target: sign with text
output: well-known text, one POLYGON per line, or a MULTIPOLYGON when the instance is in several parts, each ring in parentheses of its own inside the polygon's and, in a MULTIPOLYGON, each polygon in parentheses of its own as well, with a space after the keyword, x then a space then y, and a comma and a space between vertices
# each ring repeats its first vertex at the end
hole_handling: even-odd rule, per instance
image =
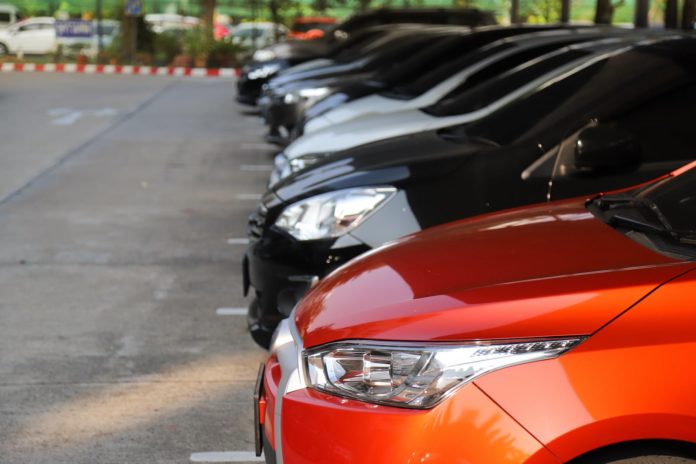
POLYGON ((56 36, 63 38, 90 38, 94 33, 92 21, 82 20, 55 20, 55 26, 56 36))

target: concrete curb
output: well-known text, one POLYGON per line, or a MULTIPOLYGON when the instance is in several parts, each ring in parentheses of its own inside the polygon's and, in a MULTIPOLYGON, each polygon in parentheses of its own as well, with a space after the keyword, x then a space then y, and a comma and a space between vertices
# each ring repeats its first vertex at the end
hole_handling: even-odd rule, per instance
POLYGON ((0 72, 34 72, 57 73, 92 74, 127 75, 175 76, 180 77, 210 77, 233 78, 239 75, 239 69, 233 68, 222 68, 218 69, 206 68, 160 67, 144 66, 110 65, 99 65, 89 64, 85 65, 71 64, 59 64, 51 63, 45 64, 23 63, 2 63, 0 66, 0 72))

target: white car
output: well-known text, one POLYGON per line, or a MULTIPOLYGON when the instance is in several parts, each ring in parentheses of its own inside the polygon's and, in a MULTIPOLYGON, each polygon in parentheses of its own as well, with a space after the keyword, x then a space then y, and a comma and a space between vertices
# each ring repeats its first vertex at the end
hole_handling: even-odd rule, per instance
POLYGON ((57 44, 56 33, 54 24, 55 20, 51 17, 37 17, 25 20, 12 25, 6 29, 0 31, 0 55, 21 53, 28 54, 47 54, 52 53, 56 50, 57 44))
POLYGON ((256 49, 268 46, 276 42, 276 29, 279 40, 283 40, 289 32, 288 28, 283 25, 277 25, 271 22, 250 22, 240 24, 231 29, 230 33, 233 43, 237 44, 244 47, 256 49))
POLYGON ((149 25, 153 32, 158 34, 167 31, 176 31, 192 29, 200 24, 200 20, 198 18, 190 16, 184 16, 172 13, 166 13, 160 14, 153 13, 144 15, 144 21, 149 25))
POLYGON ((423 108, 433 105, 463 84, 471 77, 483 69, 490 68, 496 63, 501 63, 516 56, 521 58, 539 56, 546 46, 550 51, 555 45, 559 49, 557 44, 570 43, 577 41, 597 39, 606 34, 602 29, 588 28, 586 29, 563 29, 529 33, 498 40, 471 54, 465 55, 414 80, 413 85, 391 97, 386 94, 373 94, 341 105, 317 117, 308 120, 303 127, 303 134, 309 134, 333 125, 375 114, 384 114, 423 108))
POLYGON ((300 137, 285 148, 275 159, 275 166, 269 182, 271 187, 284 178, 317 162, 335 152, 391 138, 465 124, 482 118, 500 109, 508 104, 537 90, 553 79, 588 63, 628 46, 633 42, 627 37, 617 37, 567 46, 541 56, 500 74, 471 89, 466 88, 425 111, 414 109, 386 114, 376 114, 334 125, 300 137))

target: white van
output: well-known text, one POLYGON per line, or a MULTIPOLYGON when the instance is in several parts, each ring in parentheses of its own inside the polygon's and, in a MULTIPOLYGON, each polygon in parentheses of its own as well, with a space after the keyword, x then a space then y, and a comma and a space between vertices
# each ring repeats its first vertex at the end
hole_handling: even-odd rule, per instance
POLYGON ((13 5, 8 4, 0 3, 0 29, 4 29, 17 22, 23 19, 23 16, 18 8, 13 5))

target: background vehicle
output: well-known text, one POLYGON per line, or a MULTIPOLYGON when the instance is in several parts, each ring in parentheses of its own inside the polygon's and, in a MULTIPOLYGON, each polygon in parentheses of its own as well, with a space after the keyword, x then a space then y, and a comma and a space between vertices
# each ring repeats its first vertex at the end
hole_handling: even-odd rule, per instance
POLYGON ((333 29, 337 19, 329 17, 301 17, 294 20, 293 24, 287 38, 299 40, 307 40, 318 39, 324 36, 325 32, 333 29))
MULTIPOLYGON (((696 40, 688 38, 665 38, 596 55, 580 50, 573 51, 582 62, 551 81, 545 82, 488 116, 469 125, 386 140, 330 156, 280 182, 266 194, 257 211, 250 217, 250 244, 244 264, 246 291, 253 285, 257 299, 248 307, 251 335, 263 345, 279 320, 290 311, 311 282, 365 251, 402 236, 449 221, 516 206, 618 188, 654 178, 693 160, 691 113, 696 97, 696 40), (639 79, 648 73, 655 79, 639 79)), ((471 105, 478 105, 495 95, 505 75, 468 94, 471 105)))
POLYGON ((158 14, 151 13, 144 16, 145 22, 150 25, 153 32, 160 33, 167 31, 173 31, 190 29, 199 25, 200 21, 199 18, 170 13, 158 14))
POLYGON ((323 129, 301 136, 276 157, 276 166, 271 177, 270 185, 289 174, 335 152, 391 138, 473 122, 489 115, 513 101, 523 97, 542 83, 571 70, 581 61, 588 58, 593 53, 599 53, 629 44, 637 38, 632 36, 606 37, 600 34, 572 37, 549 37, 547 42, 543 40, 528 48, 512 49, 508 43, 502 46, 508 50, 490 56, 491 50, 485 49, 474 55, 464 80, 448 92, 435 104, 423 109, 407 109, 384 114, 379 113, 347 121, 343 124, 329 125, 323 129), (472 95, 493 81, 486 97, 472 101, 472 95))
POLYGON ((247 104, 255 104, 263 84, 281 70, 309 60, 325 57, 352 35, 373 26, 404 23, 427 24, 442 24, 472 26, 480 26, 497 24, 494 15, 490 12, 474 9, 428 9, 415 8, 411 9, 385 9, 373 10, 353 16, 339 25, 322 39, 303 41, 288 41, 258 50, 253 55, 253 62, 245 66, 238 81, 238 101, 247 104))
POLYGON ((313 289, 279 329, 257 395, 263 413, 256 422, 268 462, 314 462, 316 455, 331 463, 372 462, 403 462, 424 456, 433 464, 457 462, 588 464, 696 463, 696 373, 684 368, 696 354, 696 317, 692 302, 696 295, 696 250, 693 239, 696 232, 695 169, 633 191, 599 197, 588 203, 584 198, 514 210, 450 224, 406 238, 341 268, 313 289), (660 366, 660 375, 645 375, 645 367, 660 366))
MULTIPOLYGON (((336 56, 330 64, 307 69, 292 68, 283 72, 269 83, 263 94, 264 98, 259 102, 269 127, 269 132, 272 137, 278 136, 279 130, 283 130, 283 135, 269 140, 283 144, 289 141, 289 134, 294 130, 296 122, 301 119, 304 110, 315 102, 325 98, 342 86, 363 86, 375 88, 379 86, 379 76, 397 68, 411 67, 410 59, 414 54, 428 53, 431 48, 446 43, 456 47, 458 40, 469 33, 468 28, 435 26, 425 27, 402 26, 375 40, 368 41, 357 49, 351 48, 336 56)), ((416 59, 416 65, 420 65, 420 60, 416 59)))
POLYGON ((232 28, 229 35, 234 43, 247 48, 256 49, 265 47, 275 42, 284 40, 288 33, 288 29, 284 25, 279 25, 269 22, 251 22, 247 23, 242 23, 232 28))
POLYGON ((17 22, 22 20, 23 16, 20 11, 16 6, 8 4, 0 4, 0 29, 4 29, 17 22))
MULTIPOLYGON (((462 49, 443 58, 439 65, 429 67, 413 75, 377 89, 373 93, 362 95, 351 90, 335 97, 332 101, 324 101, 308 109, 299 131, 294 135, 299 136, 334 125, 369 115, 390 113, 412 109, 424 108, 434 104, 461 85, 475 72, 482 67, 523 51, 546 46, 550 47, 555 40, 560 44, 595 39, 602 35, 618 35, 629 32, 618 28, 563 27, 553 26, 536 27, 525 26, 521 27, 494 27, 488 30, 477 29, 470 39, 473 46, 470 50, 462 49)), ((397 74, 399 70, 395 69, 393 73, 397 74)))
POLYGON ((0 55, 10 53, 15 54, 19 53, 32 54, 46 54, 54 52, 57 44, 54 23, 54 18, 46 17, 37 17, 24 20, 0 31, 0 55))

